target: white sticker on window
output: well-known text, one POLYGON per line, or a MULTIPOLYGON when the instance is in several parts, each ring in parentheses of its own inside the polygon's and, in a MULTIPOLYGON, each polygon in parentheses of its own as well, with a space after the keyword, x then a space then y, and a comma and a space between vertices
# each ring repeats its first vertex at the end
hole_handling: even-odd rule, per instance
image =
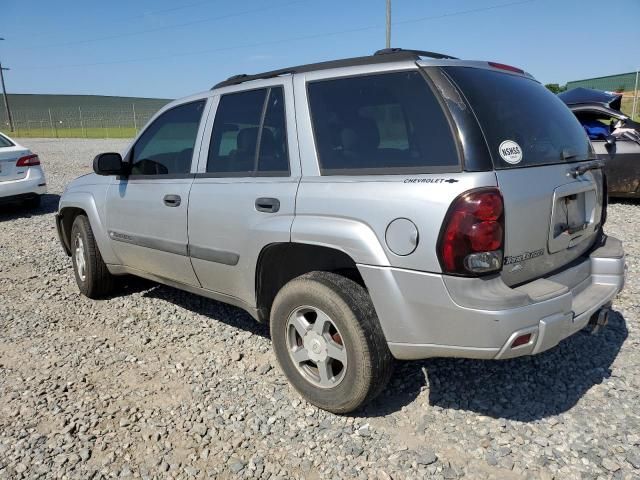
POLYGON ((510 140, 505 140, 500 144, 499 149, 499 153, 502 159, 508 163, 513 164, 517 164, 521 162, 523 155, 521 147, 514 141, 510 140))

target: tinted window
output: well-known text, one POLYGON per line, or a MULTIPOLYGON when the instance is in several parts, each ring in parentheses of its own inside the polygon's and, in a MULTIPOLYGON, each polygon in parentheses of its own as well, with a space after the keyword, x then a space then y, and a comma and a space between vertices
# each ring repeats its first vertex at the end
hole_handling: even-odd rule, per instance
POLYGON ((132 175, 141 175, 184 174, 189 173, 198 129, 205 103, 205 100, 178 106, 164 113, 153 122, 145 131, 134 146, 132 157, 132 175))
POLYGON ((394 173, 394 170, 424 172, 445 168, 455 170, 459 164, 458 155, 449 124, 439 103, 420 73, 413 71, 313 82, 308 85, 310 107, 318 154, 323 174, 340 174, 354 169, 362 173, 394 173))
POLYGON ((2 135, 0 135, 0 148, 4 147, 8 147, 13 146, 13 143, 8 140, 7 138, 2 135))
POLYGON ((283 90, 280 86, 266 89, 255 90, 223 95, 220 100, 214 123, 208 157, 207 172, 230 176, 275 175, 288 175, 289 169, 286 130, 286 120, 283 90))
POLYGON ((582 127, 573 114, 561 100, 536 81, 520 76, 483 69, 463 67, 445 67, 446 73, 451 76, 468 100, 478 119, 486 137, 496 169, 559 163, 567 161, 575 161, 587 159, 590 155, 589 141, 582 127), (503 159, 504 155, 514 163, 510 163, 503 159))

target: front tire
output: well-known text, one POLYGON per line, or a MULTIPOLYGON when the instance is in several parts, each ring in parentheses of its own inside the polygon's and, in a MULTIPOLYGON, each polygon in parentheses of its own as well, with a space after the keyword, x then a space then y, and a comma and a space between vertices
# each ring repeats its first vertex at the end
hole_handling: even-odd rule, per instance
POLYGON ((384 389, 391 375, 393 361, 368 292, 358 283, 336 274, 327 272, 311 272, 290 281, 278 292, 272 307, 270 325, 272 342, 276 356, 281 368, 292 385, 306 400, 320 408, 335 413, 347 413, 357 409, 372 399, 384 389))
POLYGON ((78 215, 74 220, 71 231, 71 246, 73 267, 76 280, 80 292, 89 298, 94 299, 102 298, 109 295, 114 290, 114 278, 108 270, 102 258, 95 240, 88 218, 84 215, 78 215))

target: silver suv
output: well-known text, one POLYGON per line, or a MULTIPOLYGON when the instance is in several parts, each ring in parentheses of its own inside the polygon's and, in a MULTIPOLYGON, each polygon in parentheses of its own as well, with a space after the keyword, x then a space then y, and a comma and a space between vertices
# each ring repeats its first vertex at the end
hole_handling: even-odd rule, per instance
POLYGON ((485 359, 503 359, 543 352, 590 323, 605 324, 608 305, 624 285, 625 263, 621 242, 602 233, 607 208, 602 171, 583 129, 564 103, 521 69, 492 62, 466 61, 428 52, 391 49, 368 56, 232 77, 209 90, 171 103, 158 112, 123 155, 105 152, 94 159, 94 173, 72 181, 61 199, 56 223, 64 250, 71 256, 78 286, 91 299, 111 294, 119 275, 133 274, 243 308, 259 322, 269 322, 274 351, 285 376, 308 401, 331 412, 351 412, 382 390, 390 376, 393 360, 449 356, 485 359))

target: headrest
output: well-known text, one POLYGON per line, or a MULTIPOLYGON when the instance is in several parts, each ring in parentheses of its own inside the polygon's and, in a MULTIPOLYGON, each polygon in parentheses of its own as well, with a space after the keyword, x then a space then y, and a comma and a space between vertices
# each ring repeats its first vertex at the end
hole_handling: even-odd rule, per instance
POLYGON ((238 151, 251 153, 255 152, 256 145, 257 141, 258 127, 250 127, 242 129, 238 132, 237 139, 237 149, 238 151))
POLYGON ((373 119, 362 117, 358 117, 355 121, 349 122, 349 126, 342 129, 341 134, 341 140, 342 146, 345 151, 358 151, 358 152, 374 150, 378 148, 380 141, 380 137, 377 125, 373 119))

